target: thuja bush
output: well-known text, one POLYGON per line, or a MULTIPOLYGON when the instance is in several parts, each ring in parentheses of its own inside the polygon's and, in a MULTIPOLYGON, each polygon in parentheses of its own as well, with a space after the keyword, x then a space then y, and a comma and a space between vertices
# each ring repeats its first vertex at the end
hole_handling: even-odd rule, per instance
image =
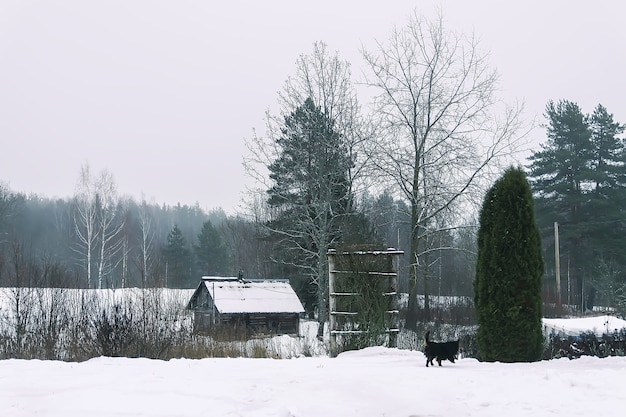
POLYGON ((480 226, 478 234, 478 252, 474 285, 476 307, 479 326, 478 337, 481 359, 487 361, 514 362, 529 362, 541 359, 543 347, 543 338, 541 326, 541 279, 543 272, 543 263, 540 234, 534 216, 534 203, 529 184, 521 168, 509 168, 486 194, 480 214, 480 226))

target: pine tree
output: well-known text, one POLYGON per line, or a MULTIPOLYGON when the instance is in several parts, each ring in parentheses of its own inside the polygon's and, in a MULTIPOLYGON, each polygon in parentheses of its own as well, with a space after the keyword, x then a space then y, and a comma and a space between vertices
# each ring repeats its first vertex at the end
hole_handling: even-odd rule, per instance
POLYGON ((275 259, 293 268, 296 276, 308 278, 307 284, 295 283, 296 288, 304 288, 300 294, 306 303, 312 294, 316 295, 320 321, 326 321, 327 294, 328 290, 327 279, 328 275, 326 254, 330 246, 339 240, 341 221, 349 214, 352 199, 349 171, 353 164, 344 139, 334 128, 334 121, 309 98, 293 112, 286 117, 282 132, 276 143, 280 149, 280 154, 268 167, 273 185, 268 191, 268 203, 275 211, 274 218, 268 223, 268 227, 278 244, 275 259))
POLYGON ((612 116, 602 105, 598 105, 590 119, 591 141, 593 145, 593 158, 590 164, 592 172, 591 179, 593 183, 592 191, 588 193, 588 203, 584 210, 586 219, 591 220, 595 226, 591 238, 596 254, 608 257, 620 256, 623 266, 625 260, 623 256, 624 251, 623 236, 624 230, 622 225, 624 216, 623 209, 626 203, 626 152, 623 141, 617 136, 624 132, 625 126, 614 121, 612 116))
POLYGON ((609 197, 604 193, 626 186, 625 155, 623 141, 617 137, 624 132, 625 126, 614 121, 613 115, 608 113, 607 109, 603 106, 599 104, 594 111, 589 120, 589 125, 591 133, 592 153, 593 158, 591 165, 592 174, 591 178, 595 184, 594 190, 597 195, 603 194, 609 197))
POLYGON ((205 221, 198 236, 198 244, 194 246, 196 257, 201 274, 207 274, 210 276, 219 276, 227 273, 228 267, 228 254, 218 229, 209 221, 205 221))
POLYGON ((546 127, 548 139, 547 143, 541 145, 541 151, 534 152, 530 158, 531 164, 531 177, 540 197, 558 196, 561 197, 553 201, 555 205, 554 209, 563 216, 576 212, 581 203, 583 186, 591 177, 589 162, 592 157, 592 151, 591 132, 587 123, 587 117, 576 103, 562 100, 556 104, 550 100, 546 108, 546 117, 549 123, 546 127))
POLYGON ((487 361, 516 362, 535 361, 540 359, 543 351, 543 340, 541 324, 541 279, 543 271, 543 263, 539 230, 535 222, 533 200, 529 184, 521 168, 509 168, 487 193, 480 214, 480 227, 478 237, 478 257, 475 281, 475 300, 479 321, 478 342, 481 359, 487 361))
POLYGON ((192 288, 195 283, 191 281, 190 272, 190 253, 180 228, 175 224, 167 237, 167 244, 164 251, 167 264, 166 286, 170 287, 187 288, 192 288))

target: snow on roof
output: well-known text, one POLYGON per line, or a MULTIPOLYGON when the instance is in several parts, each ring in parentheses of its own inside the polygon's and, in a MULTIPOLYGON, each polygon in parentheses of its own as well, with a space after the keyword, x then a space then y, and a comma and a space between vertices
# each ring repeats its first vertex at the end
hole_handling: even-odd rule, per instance
POLYGON ((544 327, 548 333, 555 332, 567 336, 579 336, 581 333, 594 332, 598 337, 605 333, 611 333, 626 328, 626 321, 612 316, 605 315, 603 316, 578 318, 550 319, 546 318, 542 319, 544 327))
POLYGON ((220 280, 203 277, 203 282, 212 298, 216 308, 221 314, 228 313, 303 313, 304 309, 298 297, 288 282, 284 281, 242 281, 225 278, 220 280))

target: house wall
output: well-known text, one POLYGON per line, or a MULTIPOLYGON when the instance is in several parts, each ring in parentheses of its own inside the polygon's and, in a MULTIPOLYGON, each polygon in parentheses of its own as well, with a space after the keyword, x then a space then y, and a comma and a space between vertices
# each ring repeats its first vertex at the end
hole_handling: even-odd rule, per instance
POLYGON ((239 328, 243 325, 248 330, 255 334, 275 334, 279 335, 286 334, 292 334, 297 335, 299 332, 299 315, 296 313, 283 313, 271 314, 255 313, 233 314, 214 314, 212 310, 196 310, 194 313, 194 333, 205 333, 218 327, 226 327, 235 329, 239 328))
POLYGON ((248 314, 247 321, 248 327, 259 333, 270 334, 298 334, 299 330, 299 315, 296 313, 280 313, 276 314, 248 314))
POLYGON ((212 311, 196 310, 198 311, 194 311, 193 332, 197 334, 205 333, 214 327, 215 317, 212 311))
POLYGON ((195 293, 190 307, 195 310, 212 310, 214 306, 213 301, 208 292, 206 287, 202 286, 200 291, 195 293))

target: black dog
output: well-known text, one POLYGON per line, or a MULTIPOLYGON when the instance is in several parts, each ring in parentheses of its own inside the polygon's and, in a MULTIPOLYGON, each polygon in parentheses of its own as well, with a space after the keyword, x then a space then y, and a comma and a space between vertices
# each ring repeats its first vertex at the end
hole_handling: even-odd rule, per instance
POLYGON ((439 367, 441 364, 442 360, 448 360, 454 363, 456 355, 458 354, 459 346, 459 340, 440 343, 429 341, 430 330, 425 333, 425 346, 424 353, 427 357, 426 366, 433 365, 433 359, 437 360, 439 367))

